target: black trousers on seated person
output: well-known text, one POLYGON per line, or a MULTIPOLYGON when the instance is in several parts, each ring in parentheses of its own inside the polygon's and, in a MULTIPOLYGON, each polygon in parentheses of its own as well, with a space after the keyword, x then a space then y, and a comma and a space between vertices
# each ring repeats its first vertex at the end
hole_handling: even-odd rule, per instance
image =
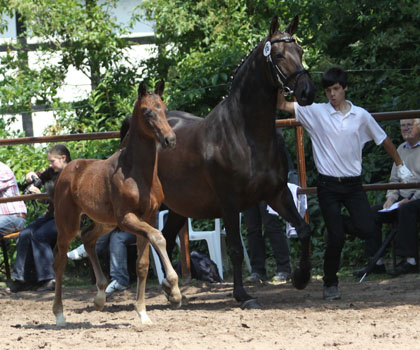
POLYGON ((402 205, 397 209, 398 215, 398 219, 397 234, 395 238, 396 255, 403 257, 417 257, 418 238, 417 223, 420 219, 420 198, 409 202, 402 205))
POLYGON ((320 208, 327 228, 327 242, 324 257, 324 286, 338 285, 338 280, 337 273, 339 269, 342 249, 345 241, 345 229, 343 217, 341 214, 342 205, 349 211, 351 221, 360 237, 367 238, 374 229, 374 221, 366 193, 363 189, 361 180, 357 181, 347 182, 329 181, 319 176, 317 187, 317 191, 320 208))

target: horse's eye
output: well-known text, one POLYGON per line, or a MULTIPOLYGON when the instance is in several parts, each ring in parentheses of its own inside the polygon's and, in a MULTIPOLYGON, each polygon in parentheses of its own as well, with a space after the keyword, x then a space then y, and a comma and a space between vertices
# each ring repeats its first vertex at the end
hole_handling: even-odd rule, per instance
POLYGON ((276 59, 279 60, 283 59, 285 57, 280 53, 276 53, 275 56, 276 59))

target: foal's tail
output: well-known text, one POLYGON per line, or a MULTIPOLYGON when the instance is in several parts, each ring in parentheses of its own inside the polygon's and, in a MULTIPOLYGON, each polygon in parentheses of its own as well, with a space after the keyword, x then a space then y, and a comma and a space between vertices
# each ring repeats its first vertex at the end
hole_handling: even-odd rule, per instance
POLYGON ((311 266, 310 253, 311 249, 310 240, 310 236, 303 237, 305 238, 300 238, 301 246, 301 256, 299 266, 300 267, 296 268, 292 275, 292 282, 293 286, 297 289, 304 289, 310 281, 311 273, 311 266))

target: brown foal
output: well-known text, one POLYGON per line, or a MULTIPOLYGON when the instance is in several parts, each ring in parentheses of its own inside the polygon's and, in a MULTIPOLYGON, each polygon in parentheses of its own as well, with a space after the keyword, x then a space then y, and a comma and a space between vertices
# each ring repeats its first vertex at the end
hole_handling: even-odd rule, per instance
POLYGON ((56 283, 53 311, 56 316, 56 325, 65 325, 62 301, 62 280, 67 260, 68 247, 80 230, 80 219, 82 214, 86 215, 94 222, 81 232, 81 236, 96 276, 97 293, 94 300, 95 307, 100 311, 104 306, 106 297, 105 290, 107 282, 99 263, 95 248, 98 237, 111 231, 118 225, 120 229, 137 235, 138 258, 137 263, 137 288, 136 309, 143 324, 152 323, 146 312, 145 299, 145 289, 149 263, 149 241, 160 255, 166 274, 166 278, 162 285, 172 305, 176 307, 181 307, 181 295, 178 285, 178 277, 171 264, 166 251, 166 243, 161 232, 155 228, 156 214, 164 197, 161 185, 157 175, 157 144, 164 148, 173 148, 177 139, 166 118, 166 107, 161 98, 164 86, 163 82, 156 86, 155 93, 148 92, 144 83, 140 84, 134 108, 130 129, 124 141, 125 147, 106 160, 80 159, 71 161, 61 173, 56 185, 54 197, 55 217, 58 233, 54 264, 56 283))

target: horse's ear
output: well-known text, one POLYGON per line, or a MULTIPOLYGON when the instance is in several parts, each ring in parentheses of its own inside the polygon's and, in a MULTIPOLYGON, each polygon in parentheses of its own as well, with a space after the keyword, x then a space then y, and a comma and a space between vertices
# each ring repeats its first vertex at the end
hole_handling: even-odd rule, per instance
POLYGON ((155 93, 159 95, 161 97, 162 97, 164 90, 164 88, 165 84, 163 80, 162 80, 156 85, 155 89, 155 93))
POLYGON ((139 86, 138 91, 138 96, 145 96, 147 92, 147 90, 146 85, 144 81, 142 81, 139 86))
POLYGON ((288 26, 285 31, 286 32, 291 35, 294 35, 297 30, 299 19, 298 21, 298 16, 297 14, 288 26))
POLYGON ((277 32, 279 27, 278 18, 276 15, 272 20, 270 28, 269 35, 270 37, 275 33, 277 32))

